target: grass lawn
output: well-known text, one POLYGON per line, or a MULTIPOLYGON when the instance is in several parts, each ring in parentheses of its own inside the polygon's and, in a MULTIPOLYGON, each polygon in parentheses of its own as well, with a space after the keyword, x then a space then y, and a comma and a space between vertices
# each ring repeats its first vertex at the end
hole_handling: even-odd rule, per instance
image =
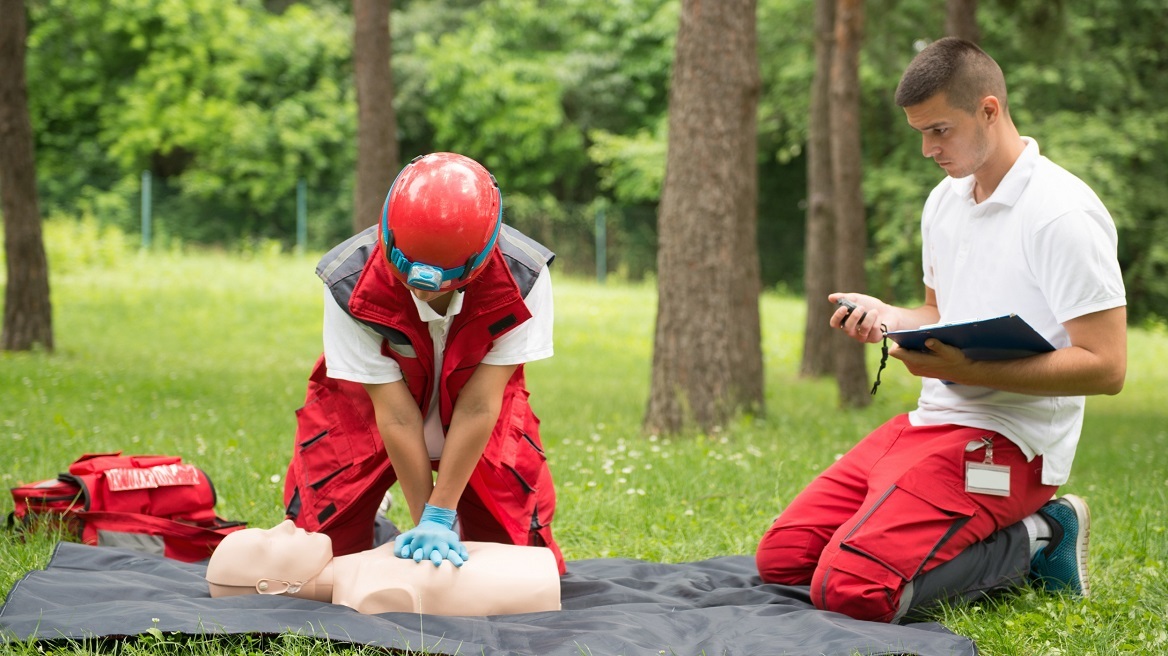
MULTIPOLYGON (((132 255, 115 263, 53 268, 56 353, 0 354, 0 483, 5 487, 53 476, 82 453, 110 450, 178 455, 204 469, 217 485, 219 515, 266 528, 282 520, 281 487, 307 374, 320 349, 320 290, 312 258, 258 253, 247 257, 207 254, 132 255)), ((622 557, 678 562, 731 554, 750 554, 773 518, 810 479, 881 421, 914 405, 918 382, 893 361, 872 407, 857 411, 840 411, 833 381, 798 378, 804 307, 802 299, 766 294, 762 301, 767 404, 765 416, 743 417, 709 434, 646 435, 639 430, 648 390, 655 298, 654 287, 556 279, 556 357, 528 365, 529 384, 559 492, 555 534, 567 558, 622 557)), ((984 655, 1168 653, 1168 405, 1163 401, 1168 383, 1168 333, 1162 328, 1130 331, 1128 385, 1120 396, 1091 399, 1075 469, 1063 491, 1081 495, 1091 503, 1093 597, 1087 601, 1024 590, 1005 598, 946 609, 935 617, 956 632, 974 638, 984 655)), ((187 640, 169 646, 149 640, 122 646, 127 653, 312 652, 329 651, 329 645, 299 639, 263 643, 187 640)), ((26 571, 46 564, 54 538, 44 534, 24 542, 0 530, 0 589, 7 591, 26 571)), ((391 517, 400 525, 409 526, 400 494, 391 517)), ((35 645, 8 645, 16 653, 38 653, 35 645)), ((3 494, 0 513, 11 511, 11 496, 3 494)), ((61 653, 86 652, 84 645, 71 645, 61 653)), ((870 375, 874 375, 878 349, 872 348, 870 375)))

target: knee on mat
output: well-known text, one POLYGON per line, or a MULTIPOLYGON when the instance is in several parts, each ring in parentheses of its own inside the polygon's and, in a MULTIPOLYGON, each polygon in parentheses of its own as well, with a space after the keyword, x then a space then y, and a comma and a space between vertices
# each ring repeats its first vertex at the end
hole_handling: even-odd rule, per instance
POLYGON ((855 619, 880 622, 890 622, 895 618, 904 584, 900 577, 875 562, 868 561, 853 569, 864 571, 856 572, 836 566, 825 567, 815 572, 810 591, 813 604, 820 609, 844 614, 855 619))
POLYGON ((772 529, 763 536, 756 554, 756 563, 761 579, 766 583, 793 585, 804 585, 809 583, 817 563, 818 553, 811 553, 812 534, 808 531, 797 529, 772 529))

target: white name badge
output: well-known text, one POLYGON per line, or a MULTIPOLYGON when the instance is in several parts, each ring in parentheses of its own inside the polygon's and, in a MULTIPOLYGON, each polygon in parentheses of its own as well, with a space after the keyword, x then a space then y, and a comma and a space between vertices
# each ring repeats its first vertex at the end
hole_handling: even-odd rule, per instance
POLYGON ((970 462, 966 461, 966 492, 1002 496, 1010 496, 1010 470, 1009 466, 970 462))

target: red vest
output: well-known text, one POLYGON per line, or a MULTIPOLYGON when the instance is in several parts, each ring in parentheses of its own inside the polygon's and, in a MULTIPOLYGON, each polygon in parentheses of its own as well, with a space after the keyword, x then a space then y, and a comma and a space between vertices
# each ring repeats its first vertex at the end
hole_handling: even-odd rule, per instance
MULTIPOLYGON (((490 348, 492 342, 529 319, 531 315, 497 247, 492 252, 480 274, 466 286, 463 306, 452 322, 446 341, 442 371, 436 380, 440 386, 440 415, 444 429, 448 428, 458 394, 490 348)), ((411 291, 391 274, 379 242, 365 266, 353 290, 348 306, 351 314, 359 320, 393 329, 403 334, 409 343, 398 345, 387 339, 383 340, 382 353, 398 362, 408 386, 424 417, 428 412, 435 380, 433 343, 425 323, 417 314, 411 291)), ((512 396, 515 388, 524 386, 523 366, 519 365, 509 382, 505 398, 512 396)), ((500 415, 500 424, 507 418, 500 415)))
MULTIPOLYGON (((357 236, 327 254, 317 271, 343 308, 383 336, 382 353, 397 362, 424 417, 428 411, 434 383, 439 385, 440 413, 444 428, 448 427, 460 391, 497 338, 532 318, 523 299, 521 283, 528 289, 553 255, 505 225, 499 247, 495 248, 481 273, 465 287, 464 305, 448 331, 441 374, 435 377, 433 343, 425 323, 420 319, 409 290, 390 273, 374 228, 357 236)), ((296 443, 285 484, 284 499, 289 517, 306 530, 324 532, 332 536, 336 555, 370 548, 375 510, 385 490, 395 479, 378 431, 373 406, 362 385, 328 377, 323 355, 310 376, 305 405, 298 411, 296 443)), ((539 421, 528 404, 522 365, 518 367, 505 388, 498 421, 467 484, 479 501, 459 508, 465 540, 507 540, 520 545, 549 546, 564 572, 563 558, 552 538, 551 523, 555 508, 554 486, 539 435, 539 421), (467 515, 486 510, 493 522, 467 515)))

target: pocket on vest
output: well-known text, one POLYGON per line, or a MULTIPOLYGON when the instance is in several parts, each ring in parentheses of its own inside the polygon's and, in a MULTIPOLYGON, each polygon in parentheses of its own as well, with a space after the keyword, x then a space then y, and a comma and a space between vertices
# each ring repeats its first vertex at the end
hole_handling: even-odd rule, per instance
POLYGON ((303 515, 315 517, 329 503, 343 504, 344 491, 352 487, 349 483, 364 476, 385 457, 377 458, 384 450, 368 396, 360 385, 336 381, 337 385, 318 387, 304 406, 297 411, 297 429, 292 464, 297 480, 303 515))

